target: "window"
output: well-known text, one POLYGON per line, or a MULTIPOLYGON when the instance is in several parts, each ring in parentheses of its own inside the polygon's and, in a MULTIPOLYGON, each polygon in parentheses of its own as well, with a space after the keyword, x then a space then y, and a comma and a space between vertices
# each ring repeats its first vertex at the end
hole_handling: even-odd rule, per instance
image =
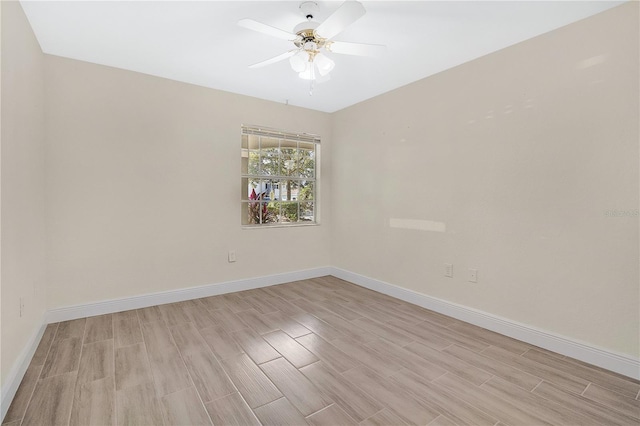
POLYGON ((242 126, 241 162, 241 203, 242 225, 251 226, 286 225, 315 224, 317 207, 316 188, 317 152, 320 141, 319 136, 307 134, 290 133, 269 129, 247 126, 242 126))

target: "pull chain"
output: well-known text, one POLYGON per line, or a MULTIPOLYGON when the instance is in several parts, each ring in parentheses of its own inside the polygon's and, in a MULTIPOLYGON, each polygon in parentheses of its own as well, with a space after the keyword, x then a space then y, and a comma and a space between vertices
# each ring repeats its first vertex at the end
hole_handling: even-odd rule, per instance
POLYGON ((311 67, 310 74, 311 80, 310 78, 309 91, 309 96, 311 96, 313 95, 313 91, 315 87, 315 67, 313 62, 310 62, 311 67))

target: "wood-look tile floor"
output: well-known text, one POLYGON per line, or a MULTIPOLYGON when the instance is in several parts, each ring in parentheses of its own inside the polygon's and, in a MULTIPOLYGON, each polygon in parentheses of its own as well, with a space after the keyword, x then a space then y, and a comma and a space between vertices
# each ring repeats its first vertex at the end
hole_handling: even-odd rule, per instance
POLYGON ((639 382, 424 309, 329 276, 248 291, 63 322, 48 326, 2 425, 332 425, 632 425, 640 424, 639 382))

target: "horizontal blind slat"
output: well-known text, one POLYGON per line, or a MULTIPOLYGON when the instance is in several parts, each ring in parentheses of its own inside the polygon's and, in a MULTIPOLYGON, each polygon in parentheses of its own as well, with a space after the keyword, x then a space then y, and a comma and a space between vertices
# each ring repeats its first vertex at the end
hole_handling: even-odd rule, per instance
POLYGON ((276 138, 294 141, 315 143, 320 144, 320 136, 318 135, 303 133, 293 133, 280 131, 272 129, 254 126, 242 126, 242 134, 276 138))

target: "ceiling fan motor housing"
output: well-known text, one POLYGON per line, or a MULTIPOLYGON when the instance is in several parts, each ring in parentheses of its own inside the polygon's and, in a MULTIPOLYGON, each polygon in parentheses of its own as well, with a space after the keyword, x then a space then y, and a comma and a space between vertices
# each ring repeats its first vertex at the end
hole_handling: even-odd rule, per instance
MULTIPOLYGON (((317 36, 314 30, 316 28, 305 28, 295 31, 298 37, 293 41, 296 47, 309 51, 316 51, 322 48, 327 44, 327 40, 323 38, 317 36)), ((317 24, 313 26, 317 28, 317 24)))
POLYGON ((302 13, 305 17, 305 18, 309 20, 313 19, 314 15, 318 12, 319 8, 317 3, 312 1, 307 1, 300 4, 299 8, 302 13))
POLYGON ((312 1, 307 1, 302 3, 301 3, 299 7, 306 20, 296 26, 293 31, 298 36, 294 42, 297 47, 308 52, 316 52, 325 46, 326 40, 318 36, 315 32, 315 30, 320 24, 312 19, 319 9, 317 3, 312 1))

